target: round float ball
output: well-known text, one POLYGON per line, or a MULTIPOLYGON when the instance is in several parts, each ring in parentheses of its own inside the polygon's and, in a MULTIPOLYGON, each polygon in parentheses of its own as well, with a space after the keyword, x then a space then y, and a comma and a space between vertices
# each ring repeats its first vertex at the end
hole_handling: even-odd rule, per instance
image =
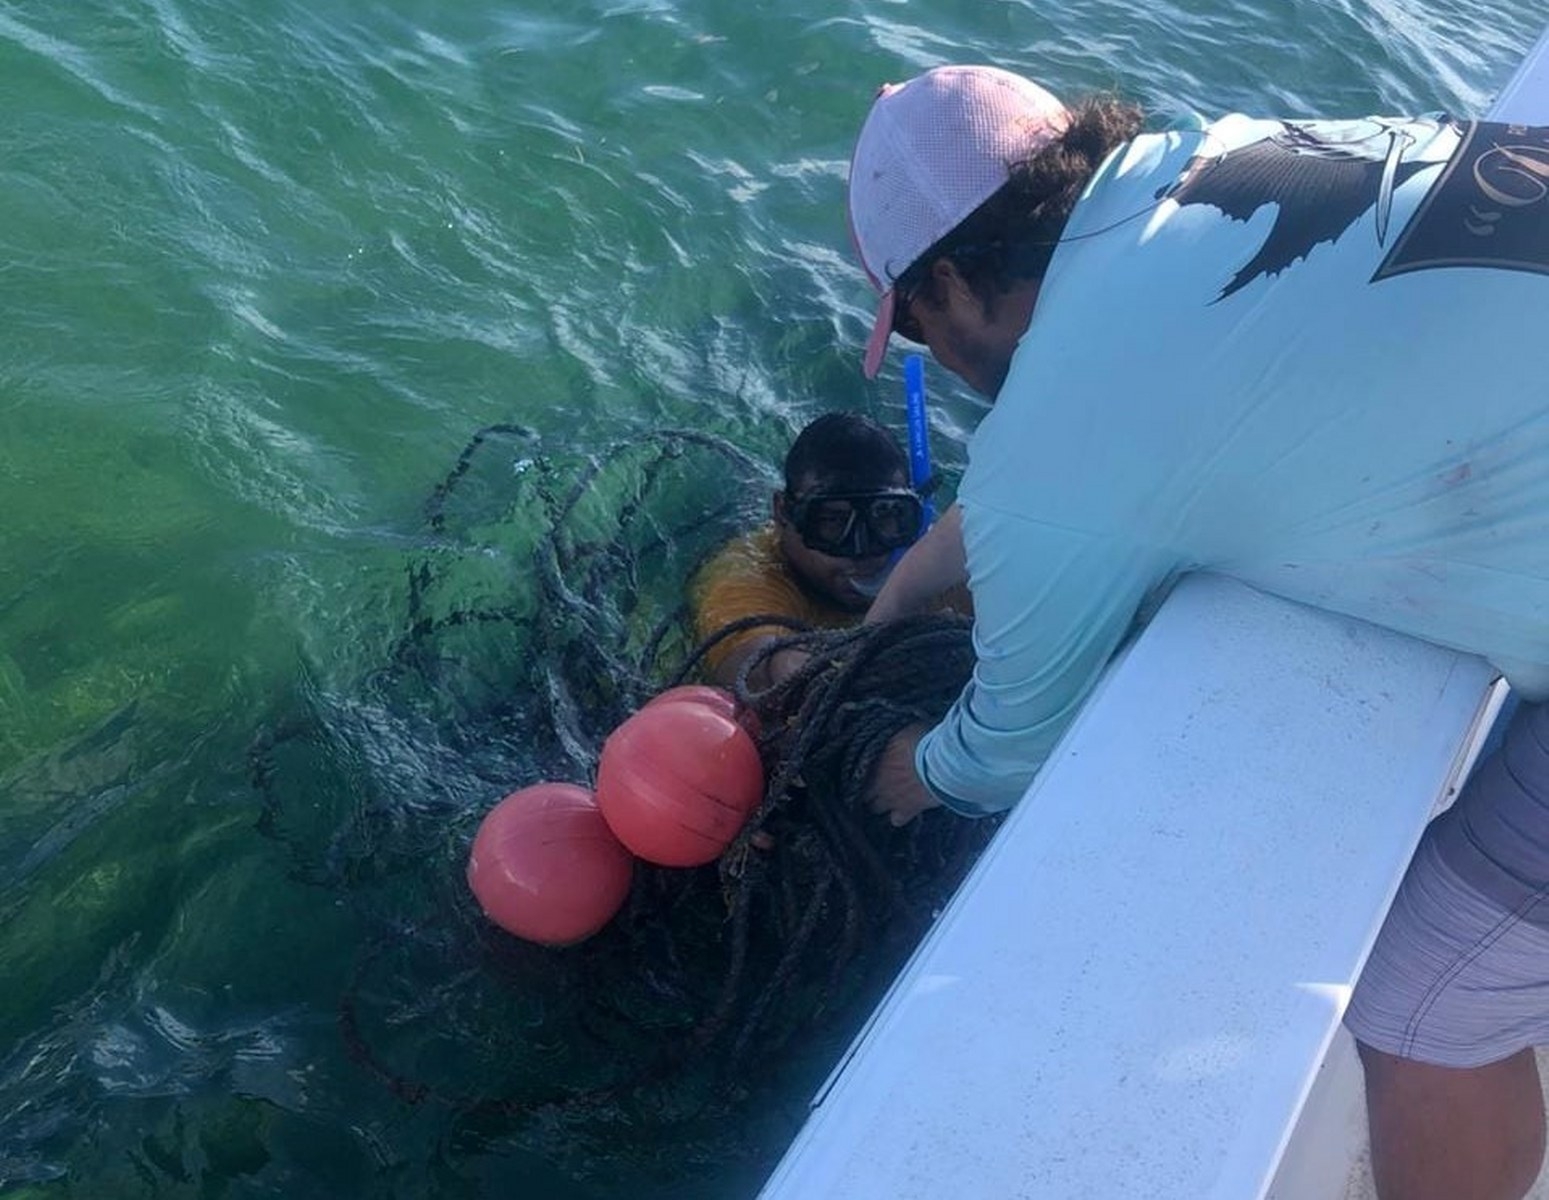
POLYGON ((560 946, 582 941, 603 927, 621 907, 631 886, 633 858, 606 823, 591 792, 575 784, 544 782, 516 791, 502 799, 486 816, 474 838, 467 869, 467 881, 485 914, 496 924, 519 937, 542 944, 560 946))
POLYGON ((668 688, 648 701, 646 705, 677 701, 689 701, 704 704, 736 720, 736 706, 735 694, 725 689, 705 684, 686 684, 668 688))
POLYGON ((597 777, 597 802, 618 840, 640 857, 663 866, 694 867, 715 860, 730 843, 761 800, 765 782, 758 751, 749 733, 728 714, 692 700, 666 699, 648 704, 614 730, 603 746, 597 777))
POLYGON ((760 725, 756 713, 750 708, 740 707, 733 692, 723 688, 702 684, 685 684, 666 689, 647 702, 647 707, 658 703, 683 700, 700 703, 723 713, 740 724, 755 738, 760 734, 760 725))

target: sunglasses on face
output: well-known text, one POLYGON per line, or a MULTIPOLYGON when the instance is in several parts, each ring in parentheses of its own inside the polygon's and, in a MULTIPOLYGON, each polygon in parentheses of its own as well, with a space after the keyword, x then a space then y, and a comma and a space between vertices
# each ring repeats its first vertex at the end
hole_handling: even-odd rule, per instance
MULTIPOLYGON (((894 315, 892 331, 907 340, 922 345, 926 344, 921 327, 912 312, 912 305, 919 297, 930 277, 930 269, 917 262, 894 280, 894 315)), ((1009 263, 1019 254, 1026 255, 1029 250, 1042 255, 1045 264, 1054 242, 1030 242, 1018 247, 997 239, 985 242, 959 245, 940 255, 927 254, 921 261, 938 257, 949 259, 962 270, 967 264, 993 256, 1006 258, 1009 263)))
POLYGON ((924 525, 924 507, 920 495, 906 487, 854 493, 814 493, 791 501, 787 508, 787 517, 807 548, 833 557, 864 558, 882 555, 909 545, 919 537, 924 525))
POLYGON ((924 278, 895 285, 893 332, 905 339, 916 344, 924 345, 925 341, 921 327, 912 312, 912 304, 919 294, 924 284, 924 278))

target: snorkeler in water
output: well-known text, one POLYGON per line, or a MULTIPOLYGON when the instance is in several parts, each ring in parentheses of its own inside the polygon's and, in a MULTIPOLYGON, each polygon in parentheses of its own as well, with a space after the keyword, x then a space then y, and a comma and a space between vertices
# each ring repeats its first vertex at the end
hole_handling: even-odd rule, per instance
MULTIPOLYGON (((772 494, 772 521, 723 548, 697 576, 690 591, 696 635, 702 640, 733 621, 759 614, 783 616, 815 628, 840 628, 860 622, 885 580, 896 552, 916 541, 926 525, 923 498, 910 486, 907 454, 891 431, 855 413, 827 413, 808 424, 793 442, 784 462, 784 487, 772 494)), ((724 685, 734 681, 743 665, 770 642, 790 634, 790 627, 771 625, 740 631, 711 647, 706 656, 711 680, 724 685)), ((798 649, 782 649, 756 663, 748 683, 763 689, 792 674, 806 658, 798 649)))

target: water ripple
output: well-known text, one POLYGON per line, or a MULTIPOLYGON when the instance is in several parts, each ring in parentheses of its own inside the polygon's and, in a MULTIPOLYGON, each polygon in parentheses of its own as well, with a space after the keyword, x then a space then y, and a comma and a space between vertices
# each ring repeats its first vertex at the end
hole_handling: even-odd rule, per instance
MULTIPOLYGON (((431 1063, 453 1093, 526 1069, 540 1077, 585 1051, 554 1032, 574 1004, 564 995, 525 996, 476 961, 457 867, 478 814, 505 781, 580 761, 528 732, 553 721, 585 751, 587 672, 535 650, 531 562, 545 511, 535 485, 555 461, 583 464, 666 425, 723 436, 772 471, 797 427, 824 408, 860 409, 902 426, 897 355, 874 385, 857 370, 876 299, 852 257, 843 212, 845 165, 872 87, 944 61, 991 61, 1042 78, 1063 95, 1110 88, 1142 101, 1159 123, 1186 111, 1316 115, 1482 108, 1549 13, 1547 0, 1100 0, 908 3, 746 5, 717 0, 584 0, 574 5, 323 0, 0 0, 0 294, 8 324, 0 356, 0 869, 0 964, 11 987, 0 1017, 0 1187, 65 1179, 82 1194, 440 1195, 585 1188, 589 1196, 734 1195, 779 1146, 760 1142, 779 1114, 627 1156, 581 1122, 556 1119, 492 1133, 429 1103, 411 1111, 343 1048, 338 1011, 371 936, 384 942, 361 999, 404 1062, 431 1063), (403 644, 414 570, 445 585, 447 606, 503 612, 502 622, 457 631, 416 692, 380 684, 403 644), (523 431, 479 460, 460 541, 426 532, 426 501, 476 431, 495 424, 523 431), (457 721, 474 697, 506 705, 502 737, 479 738, 457 721), (255 746, 301 714, 306 735, 283 744, 267 791, 255 746)), ((980 402, 934 371, 931 416, 935 457, 951 482, 980 402)), ((677 559, 593 622, 616 632, 645 588, 677 597, 677 559)), ((761 508, 773 481, 747 467, 747 503, 761 508)))
POLYGON ((63 71, 114 107, 146 117, 155 117, 156 110, 123 93, 107 81, 90 54, 81 48, 32 27, 5 11, 0 10, 0 41, 8 41, 63 71))

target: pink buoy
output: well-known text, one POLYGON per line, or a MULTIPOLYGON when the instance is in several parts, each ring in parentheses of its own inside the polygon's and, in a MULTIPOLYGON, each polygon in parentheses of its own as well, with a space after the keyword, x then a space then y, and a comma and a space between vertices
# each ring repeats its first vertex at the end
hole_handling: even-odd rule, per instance
POLYGON ((624 845, 641 858, 661 865, 683 867, 709 863, 721 854, 760 803, 765 781, 758 751, 748 732, 729 714, 697 701, 663 698, 648 704, 613 731, 604 745, 598 769, 597 802, 610 827, 624 845))
POLYGON ((683 684, 666 689, 647 702, 647 706, 672 701, 689 701, 704 704, 735 719, 737 707, 735 695, 726 689, 704 684, 683 684))
POLYGON ((543 782, 506 795, 485 817, 474 839, 467 868, 467 881, 485 914, 500 927, 524 939, 558 947, 582 941, 606 925, 623 904, 632 883, 633 857, 608 827, 591 792, 571 783, 543 782))
POLYGON ((752 737, 758 738, 761 727, 757 715, 751 708, 740 706, 733 692, 723 688, 704 684, 685 684, 666 689, 647 702, 647 706, 664 702, 684 700, 700 703, 723 713, 744 727, 752 737))

